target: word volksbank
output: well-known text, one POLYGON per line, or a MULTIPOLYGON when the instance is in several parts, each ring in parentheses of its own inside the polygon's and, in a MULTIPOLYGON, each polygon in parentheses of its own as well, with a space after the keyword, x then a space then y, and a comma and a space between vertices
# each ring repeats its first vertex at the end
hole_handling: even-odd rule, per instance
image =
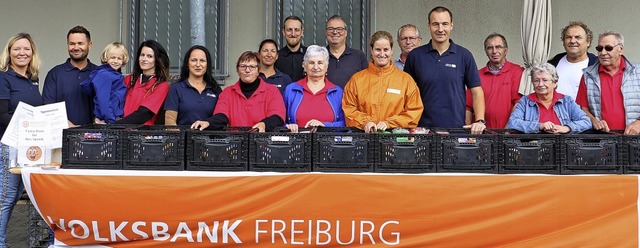
POLYGON ((59 219, 56 223, 49 216, 47 221, 63 231, 68 232, 76 239, 93 240, 97 243, 116 242, 124 242, 133 240, 150 239, 160 242, 177 242, 227 244, 241 244, 249 240, 257 244, 261 243, 297 245, 325 245, 329 244, 350 245, 375 244, 396 245, 400 244, 399 220, 388 220, 378 225, 370 220, 333 221, 325 220, 275 220, 259 219, 252 223, 253 237, 242 237, 235 232, 243 225, 247 225, 241 220, 228 220, 208 222, 197 222, 197 227, 194 228, 195 222, 178 222, 177 225, 172 226, 164 222, 146 221, 137 221, 133 222, 125 221, 118 222, 112 221, 106 222, 59 219), (122 233, 133 233, 133 236, 128 236, 122 233))

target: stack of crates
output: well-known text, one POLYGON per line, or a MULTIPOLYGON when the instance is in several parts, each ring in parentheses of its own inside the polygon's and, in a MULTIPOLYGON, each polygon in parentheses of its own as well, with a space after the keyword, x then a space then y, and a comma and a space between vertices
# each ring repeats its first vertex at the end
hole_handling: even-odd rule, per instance
POLYGON ((249 154, 249 170, 254 171, 294 172, 309 172, 311 169, 311 151, 312 133, 292 133, 287 129, 283 128, 279 128, 271 132, 258 133, 254 132, 250 133, 249 154))
POLYGON ((566 134, 561 136, 561 152, 565 159, 561 166, 561 174, 623 174, 623 167, 621 162, 618 158, 618 147, 622 141, 622 136, 615 133, 608 133, 593 131, 577 134, 566 134))
POLYGON ((184 155, 186 132, 187 127, 175 126, 140 126, 142 127, 132 128, 123 132, 124 146, 126 150, 123 156, 123 169, 128 170, 166 170, 177 171, 184 170, 185 166, 184 155))
POLYGON ((552 134, 525 134, 511 130, 501 130, 502 138, 502 152, 503 156, 500 160, 499 173, 504 174, 531 173, 560 174, 560 165, 563 161, 560 152, 560 136, 552 134))
POLYGON ((431 129, 435 133, 437 148, 436 152, 438 161, 437 168, 437 172, 461 172, 484 173, 498 173, 498 160, 501 156, 500 141, 500 136, 490 130, 485 130, 484 134, 470 134, 470 129, 431 129))
POLYGON ((406 173, 429 173, 436 172, 436 168, 434 156, 435 146, 433 134, 428 133, 424 134, 400 134, 396 133, 386 134, 376 134, 378 151, 376 161, 375 172, 406 173))
POLYGON ((74 128, 64 129, 63 132, 62 164, 63 168, 72 169, 106 169, 115 170, 122 169, 122 159, 124 147, 123 130, 128 127, 124 126, 95 125, 90 125, 74 128))
POLYGON ((186 146, 186 169, 196 171, 248 171, 248 164, 249 128, 235 128, 231 127, 223 131, 191 130, 187 131, 186 146))
POLYGON ((49 247, 49 228, 47 224, 36 209, 31 202, 27 200, 28 215, 27 242, 27 247, 32 248, 45 248, 49 247))
POLYGON ((375 135, 368 134, 356 129, 348 128, 319 128, 314 136, 313 145, 313 171, 326 172, 373 172, 376 155, 376 150, 375 135))

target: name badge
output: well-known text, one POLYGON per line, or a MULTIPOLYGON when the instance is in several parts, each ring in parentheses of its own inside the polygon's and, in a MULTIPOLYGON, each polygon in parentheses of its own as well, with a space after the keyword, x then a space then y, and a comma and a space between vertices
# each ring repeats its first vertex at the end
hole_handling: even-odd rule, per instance
POLYGON ((401 90, 397 89, 393 89, 389 88, 387 89, 387 93, 397 94, 401 94, 401 90))
POLYGON ((454 68, 458 67, 454 64, 447 64, 449 63, 445 64, 446 67, 454 68))

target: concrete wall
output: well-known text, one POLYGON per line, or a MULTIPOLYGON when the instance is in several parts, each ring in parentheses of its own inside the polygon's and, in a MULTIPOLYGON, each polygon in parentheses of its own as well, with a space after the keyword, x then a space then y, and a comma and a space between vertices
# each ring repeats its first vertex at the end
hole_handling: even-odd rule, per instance
POLYGON ((120 0, 57 0, 53 1, 45 0, 23 0, 19 1, 7 0, 1 0, 0 23, 0 46, 4 47, 9 37, 21 32, 30 33, 38 48, 43 61, 41 72, 40 82, 43 83, 47 72, 54 66, 63 62, 69 57, 66 42, 66 37, 68 30, 77 25, 82 25, 90 31, 92 36, 93 47, 89 54, 89 58, 93 63, 100 64, 99 56, 105 46, 112 41, 120 40, 119 33, 120 29, 119 24, 120 0))
MULTIPOLYGON (((18 32, 30 32, 35 39, 43 59, 42 80, 50 68, 64 61, 68 56, 66 48, 66 32, 75 25, 83 25, 92 32, 93 48, 89 58, 95 63, 99 63, 99 54, 106 44, 114 40, 120 40, 120 0, 24 0, 20 1, 0 0, 2 7, 0 21, 0 42, 2 47, 10 36, 18 32)), ((486 59, 482 46, 483 39, 490 33, 499 32, 506 36, 510 45, 508 59, 522 65, 522 51, 520 39, 520 21, 523 1, 500 0, 371 0, 372 18, 372 32, 385 29, 395 35, 400 26, 407 23, 414 23, 420 28, 425 44, 430 39, 427 23, 427 13, 433 7, 442 5, 451 9, 454 16, 454 29, 451 34, 455 42, 464 46, 473 52, 479 66, 484 66, 486 59)), ((606 30, 615 30, 625 35, 625 54, 634 61, 640 61, 640 32, 634 32, 639 19, 640 7, 635 0, 604 1, 594 0, 552 0, 553 18, 553 31, 552 55, 563 51, 559 34, 562 27, 572 20, 581 20, 587 23, 596 35, 606 30)), ((265 38, 272 38, 271 30, 267 23, 271 21, 271 14, 267 15, 265 8, 272 8, 275 0, 230 0, 228 52, 229 77, 226 84, 234 83, 238 78, 234 67, 238 56, 244 51, 249 50, 256 51, 260 41, 265 38)), ((395 43, 395 58, 399 55, 398 47, 395 43)), ((129 0, 123 0, 125 11, 129 0)), ((124 27, 128 24, 125 13, 124 27)), ((596 38, 592 47, 598 42, 596 38)))

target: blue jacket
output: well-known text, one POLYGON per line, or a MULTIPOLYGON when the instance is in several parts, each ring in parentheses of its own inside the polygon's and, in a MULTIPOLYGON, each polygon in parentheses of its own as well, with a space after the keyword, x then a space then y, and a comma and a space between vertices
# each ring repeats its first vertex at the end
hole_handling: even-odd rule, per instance
MULTIPOLYGON (((536 102, 526 96, 521 98, 515 109, 511 114, 508 124, 508 128, 517 130, 526 133, 539 133, 540 129, 539 116, 540 116, 538 106, 536 102)), ((559 99, 553 107, 556 114, 562 125, 569 126, 571 130, 571 133, 579 133, 592 128, 592 124, 589 118, 575 101, 569 96, 563 96, 563 98, 559 99)))
MULTIPOLYGON (((303 87, 296 82, 295 82, 288 85, 285 90, 284 99, 286 110, 286 117, 285 124, 296 124, 296 116, 298 108, 300 105, 303 98, 303 87)), ((330 84, 334 87, 327 89, 327 100, 333 111, 334 115, 334 122, 323 122, 326 127, 345 127, 345 120, 344 113, 342 109, 342 103, 343 89, 336 85, 330 84)), ((328 81, 325 77, 325 82, 329 82, 328 81)), ((300 79, 305 81, 306 78, 300 79)))
POLYGON ((103 64, 92 71, 88 78, 80 84, 81 88, 89 95, 93 96, 94 108, 94 114, 96 118, 103 120, 107 123, 112 123, 123 116, 124 114, 123 110, 126 91, 126 87, 123 82, 124 78, 120 72, 115 70, 108 64, 103 64))

